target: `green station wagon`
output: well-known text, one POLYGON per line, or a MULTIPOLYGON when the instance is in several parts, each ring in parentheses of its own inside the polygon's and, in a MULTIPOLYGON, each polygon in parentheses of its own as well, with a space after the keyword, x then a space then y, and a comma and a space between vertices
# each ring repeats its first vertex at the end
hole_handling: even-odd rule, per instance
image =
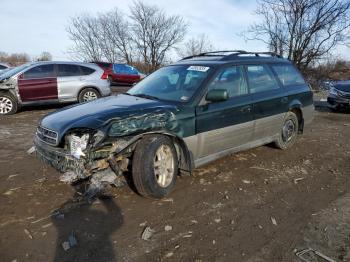
POLYGON ((139 194, 149 197, 161 198, 165 196, 173 189, 178 175, 189 174, 197 167, 229 154, 270 143, 274 143, 278 148, 286 149, 292 146, 304 128, 313 118, 313 94, 302 76, 290 61, 272 53, 254 53, 242 51, 218 51, 185 58, 180 61, 160 69, 147 77, 126 93, 64 108, 45 116, 40 122, 34 140, 35 148, 38 156, 48 162, 62 173, 60 180, 70 183, 84 181, 88 183, 90 192, 95 192, 109 184, 120 185, 129 179, 133 182, 139 194))

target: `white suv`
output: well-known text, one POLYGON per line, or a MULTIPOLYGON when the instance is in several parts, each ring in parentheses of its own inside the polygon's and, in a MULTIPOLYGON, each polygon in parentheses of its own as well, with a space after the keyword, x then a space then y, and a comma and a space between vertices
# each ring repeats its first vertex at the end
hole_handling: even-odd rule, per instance
POLYGON ((11 69, 0 76, 0 114, 13 114, 17 112, 20 107, 26 105, 71 102, 84 102, 96 99, 102 96, 107 96, 111 94, 110 84, 107 73, 97 65, 89 63, 65 62, 53 62, 40 62, 30 63, 11 69))

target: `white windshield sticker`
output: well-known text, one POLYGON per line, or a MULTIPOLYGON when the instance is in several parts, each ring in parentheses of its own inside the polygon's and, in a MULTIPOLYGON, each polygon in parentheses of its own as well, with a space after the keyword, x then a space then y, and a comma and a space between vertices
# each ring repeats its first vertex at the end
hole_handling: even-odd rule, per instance
POLYGON ((197 71, 201 72, 205 72, 209 70, 209 67, 201 66, 191 66, 186 69, 188 70, 197 71))

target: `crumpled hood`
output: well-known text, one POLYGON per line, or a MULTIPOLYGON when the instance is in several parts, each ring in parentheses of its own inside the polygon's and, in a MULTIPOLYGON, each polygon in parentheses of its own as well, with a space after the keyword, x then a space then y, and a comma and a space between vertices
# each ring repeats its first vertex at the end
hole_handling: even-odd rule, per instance
POLYGON ((60 141, 62 137, 68 130, 75 128, 83 128, 98 129, 102 127, 112 119, 121 119, 132 116, 142 115, 146 113, 150 113, 153 111, 172 111, 176 110, 176 106, 159 101, 136 97, 128 95, 120 95, 116 96, 110 96, 86 103, 70 106, 46 115, 41 121, 40 125, 44 127, 58 132, 60 141))

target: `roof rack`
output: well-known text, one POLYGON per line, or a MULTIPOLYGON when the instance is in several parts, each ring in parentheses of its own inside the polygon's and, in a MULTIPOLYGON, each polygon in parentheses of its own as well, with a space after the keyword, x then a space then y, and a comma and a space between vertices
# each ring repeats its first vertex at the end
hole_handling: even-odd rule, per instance
POLYGON ((214 56, 218 56, 223 57, 219 60, 230 60, 237 57, 242 56, 249 55, 257 57, 265 56, 269 56, 274 57, 281 58, 283 57, 273 52, 250 52, 242 50, 223 50, 221 51, 214 51, 201 53, 197 55, 194 55, 183 58, 182 60, 185 60, 198 57, 214 56), (231 54, 226 54, 229 53, 231 54))

